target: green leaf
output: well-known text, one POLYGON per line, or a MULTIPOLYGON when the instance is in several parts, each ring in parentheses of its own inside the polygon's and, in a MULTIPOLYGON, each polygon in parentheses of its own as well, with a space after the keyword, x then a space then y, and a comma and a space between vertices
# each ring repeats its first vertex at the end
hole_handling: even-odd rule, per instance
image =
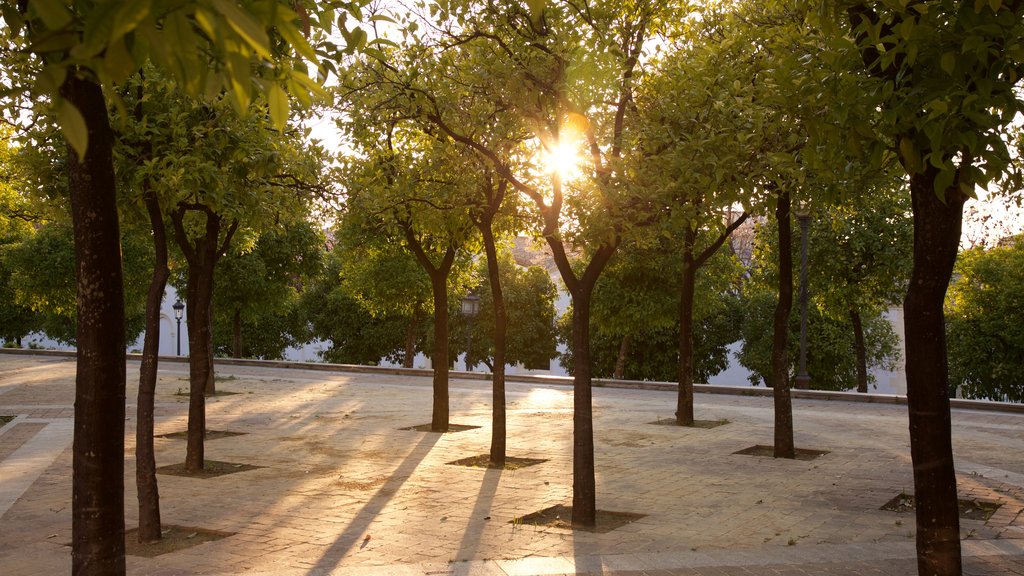
POLYGON ((946 169, 948 170, 941 170, 937 173, 933 183, 935 189, 935 193, 941 198, 944 198, 946 189, 949 188, 953 181, 955 174, 953 170, 946 169))
POLYGON ((899 144, 899 149, 900 155, 907 169, 912 174, 920 173, 922 166, 922 161, 919 153, 911 139, 907 137, 901 137, 899 144))
POLYGON ((117 82, 123 80, 129 76, 135 71, 137 67, 134 59, 128 51, 123 39, 119 38, 108 45, 103 62, 104 70, 112 81, 117 82))
POLYGON ((296 51, 299 55, 315 63, 318 59, 315 51, 311 46, 303 35, 294 27, 290 23, 276 27, 278 31, 281 35, 296 51))
POLYGON ((270 59, 269 39, 263 27, 249 14, 240 9, 229 0, 213 0, 213 5, 224 17, 230 26, 257 54, 266 59, 270 59))
POLYGON ((69 24, 73 18, 72 14, 61 0, 33 0, 27 4, 44 23, 49 30, 57 30, 69 24))
POLYGON ((44 35, 39 39, 33 43, 29 49, 32 53, 42 54, 50 52, 56 52, 68 50, 76 46, 80 41, 78 33, 68 31, 68 32, 49 33, 44 35))
POLYGON ((943 71, 950 75, 954 73, 956 65, 956 55, 953 51, 948 51, 943 54, 941 58, 940 65, 943 71))
POLYGON ((267 87, 267 92, 266 96, 268 101, 271 119, 274 127, 279 130, 283 130, 286 126, 289 114, 289 103, 287 95, 280 85, 276 83, 270 83, 267 87))
POLYGON ((34 94, 57 94, 66 77, 67 67, 60 65, 52 64, 47 66, 41 71, 36 80, 36 84, 33 90, 34 94))
POLYGON ((150 0, 133 0, 133 1, 121 3, 115 16, 110 39, 115 40, 135 30, 141 22, 149 16, 151 4, 150 0))
POLYGON ((88 131, 84 118, 76 107, 65 99, 60 99, 57 105, 56 114, 56 118, 66 139, 78 155, 80 161, 83 161, 86 153, 88 141, 88 131))

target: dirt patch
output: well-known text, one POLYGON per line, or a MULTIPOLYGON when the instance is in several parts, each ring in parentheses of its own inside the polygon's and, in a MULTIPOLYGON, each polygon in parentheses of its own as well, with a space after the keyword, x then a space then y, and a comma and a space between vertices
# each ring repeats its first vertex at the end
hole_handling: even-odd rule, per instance
MULTIPOLYGON (((241 392, 237 392, 220 390, 216 390, 213 394, 205 394, 205 397, 209 398, 213 397, 217 397, 235 395, 241 394, 241 392)), ((184 397, 189 397, 191 392, 179 389, 174 395, 184 397)))
POLYGON ((264 467, 246 464, 209 460, 205 460, 203 470, 196 473, 192 473, 186 472, 184 463, 163 466, 156 469, 157 473, 161 474, 191 477, 203 479, 211 478, 256 469, 264 467))
MULTIPOLYGON (((999 503, 978 500, 958 499, 959 514, 961 518, 983 521, 987 521, 1003 505, 999 503)), ((880 507, 880 510, 896 512, 900 513, 913 511, 915 508, 914 496, 904 493, 900 493, 880 507)))
MULTIPOLYGON (((447 430, 443 433, 455 433, 480 428, 482 426, 454 424, 449 424, 447 430)), ((399 430, 407 431, 434 432, 432 429, 432 424, 425 424, 401 428, 399 430)))
POLYGON ((680 426, 674 418, 666 418, 648 423, 652 425, 657 425, 676 426, 684 428, 689 428, 712 429, 730 423, 730 421, 725 419, 713 420, 694 420, 693 426, 680 426))
POLYGON ((446 463, 449 465, 463 466, 467 467, 512 470, 516 470, 543 463, 548 460, 542 459, 506 456, 504 467, 494 466, 491 465, 489 454, 482 454, 446 463))
POLYGON ((643 514, 597 510, 596 515, 596 525, 591 527, 583 526, 572 526, 572 506, 557 505, 552 507, 514 519, 509 523, 525 525, 545 526, 599 533, 607 533, 647 516, 643 514))
MULTIPOLYGON (((243 432, 238 432, 207 429, 203 439, 209 440, 213 440, 222 438, 238 436, 248 434, 243 432)), ((187 439, 187 430, 155 436, 158 438, 177 439, 187 439)))
POLYGON ((138 541, 136 528, 125 531, 125 554, 130 555, 151 558, 172 552, 189 548, 196 545, 218 540, 235 534, 231 533, 189 527, 162 525, 162 536, 159 541, 151 543, 142 543, 138 541))
POLYGON ((0 427, 1 427, 12 421, 15 417, 16 416, 6 415, 0 415, 0 427))
MULTIPOLYGON (((774 447, 765 445, 756 445, 732 453, 734 454, 767 457, 774 457, 774 447)), ((829 453, 829 451, 812 449, 795 448, 795 460, 808 461, 814 460, 821 456, 829 453)))

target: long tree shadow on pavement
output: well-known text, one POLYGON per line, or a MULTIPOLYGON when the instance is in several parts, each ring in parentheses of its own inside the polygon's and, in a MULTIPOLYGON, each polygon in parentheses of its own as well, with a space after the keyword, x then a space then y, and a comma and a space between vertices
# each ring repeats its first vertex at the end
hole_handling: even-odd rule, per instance
POLYGON ((365 545, 370 539, 370 535, 365 533, 373 521, 382 511, 402 486, 411 476, 441 438, 441 434, 429 434, 422 437, 400 464, 377 491, 366 503, 344 530, 323 554, 317 562, 309 571, 310 575, 327 573, 339 566, 345 555, 358 545, 365 545))

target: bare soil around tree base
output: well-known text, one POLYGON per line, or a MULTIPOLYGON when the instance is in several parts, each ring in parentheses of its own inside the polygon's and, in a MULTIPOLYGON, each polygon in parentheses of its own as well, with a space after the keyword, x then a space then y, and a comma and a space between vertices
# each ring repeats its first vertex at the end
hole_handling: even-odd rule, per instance
POLYGON ((517 525, 524 525, 543 526, 599 533, 607 533, 645 517, 645 514, 597 510, 595 526, 577 526, 572 524, 572 506, 557 505, 552 507, 514 519, 510 523, 517 525))
POLYGON ((151 558, 165 554, 189 548, 204 543, 218 540, 233 535, 233 533, 216 531, 199 528, 168 525, 163 525, 161 539, 157 541, 144 543, 138 541, 136 528, 125 531, 125 546, 127 555, 151 558))
POLYGON ((190 477, 204 479, 212 478, 245 471, 263 468, 262 466, 211 460, 205 460, 203 470, 195 473, 187 472, 184 463, 173 464, 164 466, 157 468, 157 473, 161 474, 190 477))

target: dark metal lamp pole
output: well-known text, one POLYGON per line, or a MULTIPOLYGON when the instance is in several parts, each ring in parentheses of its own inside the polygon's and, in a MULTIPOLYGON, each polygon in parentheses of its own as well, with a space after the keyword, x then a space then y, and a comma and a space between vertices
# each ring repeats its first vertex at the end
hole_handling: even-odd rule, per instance
POLYGON ((186 306, 178 299, 172 306, 177 324, 177 330, 176 334, 177 344, 177 348, 176 352, 179 357, 181 354, 181 345, 180 330, 184 307, 186 306))

